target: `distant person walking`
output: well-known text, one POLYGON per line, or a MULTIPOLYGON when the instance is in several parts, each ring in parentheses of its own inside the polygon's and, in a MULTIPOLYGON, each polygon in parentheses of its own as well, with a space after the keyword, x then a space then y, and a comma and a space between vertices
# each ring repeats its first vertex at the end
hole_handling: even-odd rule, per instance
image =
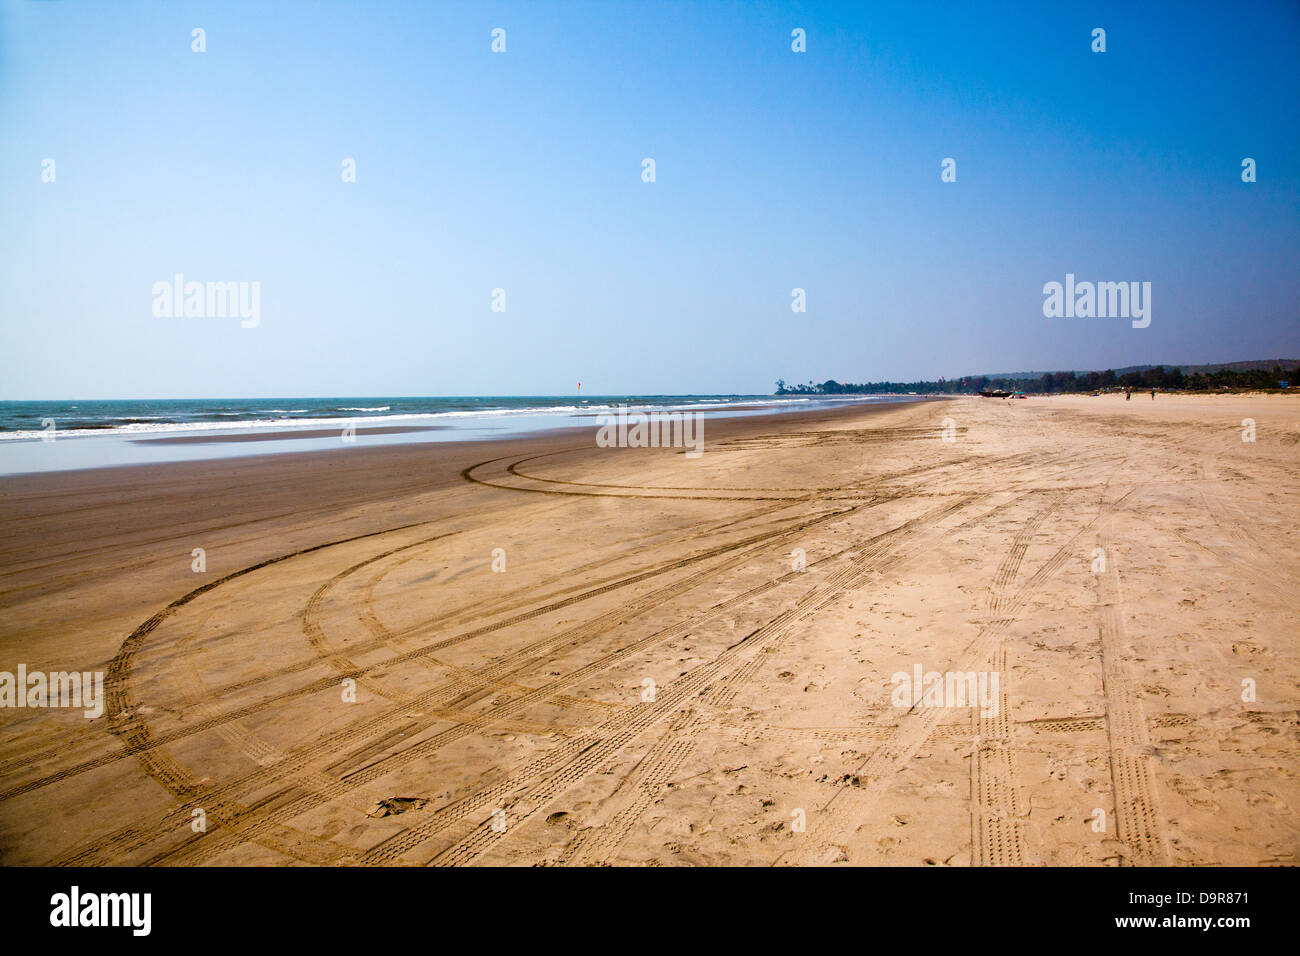
POLYGON ((1126 401, 1131 401, 1131 388, 1126 388, 1125 391, 1126 397, 1126 401))
POLYGON ((1154 401, 1156 394, 1156 390, 1152 389, 1151 393, 1151 397, 1153 401, 1154 401))

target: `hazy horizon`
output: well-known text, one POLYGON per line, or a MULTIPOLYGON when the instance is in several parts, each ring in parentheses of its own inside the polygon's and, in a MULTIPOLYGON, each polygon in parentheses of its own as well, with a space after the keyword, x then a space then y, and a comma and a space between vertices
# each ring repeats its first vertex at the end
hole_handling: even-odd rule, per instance
MULTIPOLYGON (((415 399, 550 398, 685 397, 693 398, 771 396, 776 394, 776 380, 768 390, 741 392, 586 392, 520 393, 492 392, 449 394, 427 394, 386 392, 339 394, 285 394, 277 393, 237 395, 141 395, 101 396, 80 395, 45 397, 0 398, 0 403, 64 403, 80 401, 94 402, 233 401, 356 399, 415 399)), ((948 374, 929 378, 863 380, 857 383, 845 378, 833 380, 855 384, 871 384, 881 382, 900 384, 969 378, 1002 378, 1062 373, 1117 372, 1134 367, 1113 365, 1094 369, 1030 369, 992 372, 986 371, 948 374)), ((1166 368, 1209 365, 1229 365, 1238 363, 1279 362, 1287 370, 1300 363, 1300 358, 1275 359, 1237 359, 1220 362, 1138 363, 1139 367, 1162 366, 1166 368)), ((813 382, 819 385, 827 381, 826 377, 801 380, 779 376, 788 386, 813 382)))
MULTIPOLYGON (((381 393, 323 394, 173 395, 72 396, 0 398, 2 403, 114 402, 255 400, 259 401, 301 399, 307 400, 340 399, 505 398, 514 399, 537 398, 688 397, 724 397, 773 396, 776 392, 775 381, 770 389, 748 392, 578 392, 522 393, 490 392, 451 394, 381 393)), ((1052 369, 957 373, 922 379, 887 379, 873 380, 903 384, 965 378, 1005 378, 1023 375, 1036 376, 1044 374, 1118 371, 1132 367, 1115 365, 1097 369, 1052 369)), ((1226 365, 1238 362, 1256 362, 1279 361, 1287 371, 1295 364, 1300 365, 1300 358, 1276 359, 1239 359, 1222 362, 1142 363, 1137 364, 1170 368, 1194 365, 1226 365)), ((820 385, 829 379, 814 377, 806 380, 784 379, 787 385, 805 384, 810 381, 820 385)), ((834 379, 855 384, 873 384, 869 381, 853 382, 848 379, 834 379)))

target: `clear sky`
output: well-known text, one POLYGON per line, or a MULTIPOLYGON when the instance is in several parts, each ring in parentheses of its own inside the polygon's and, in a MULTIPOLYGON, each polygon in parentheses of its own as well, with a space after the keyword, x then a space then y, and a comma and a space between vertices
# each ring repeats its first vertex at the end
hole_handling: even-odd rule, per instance
POLYGON ((775 381, 914 379, 974 373, 1300 357, 1300 5, 1293 2, 1067 4, 743 3, 123 2, 0 0, 0 399, 502 394, 635 393, 770 392, 775 381), (1069 273, 1081 280, 1152 282, 1152 323, 1043 317, 1043 285, 1069 273), (260 325, 244 329, 238 319, 155 317, 152 287, 179 272, 188 280, 260 282, 260 325), (1257 182, 1241 182, 1242 158, 1257 160, 1257 182), (955 158, 957 182, 941 183, 941 160, 955 158), (807 312, 791 312, 793 288, 806 289, 807 312), (806 53, 791 51, 793 28, 806 30, 806 53), (341 181, 343 159, 356 159, 356 183, 341 181), (1106 53, 1091 52, 1095 27, 1106 29, 1106 53), (642 182, 642 158, 655 159, 656 182, 642 182), (506 30, 506 53, 493 53, 491 31, 506 30), (206 53, 192 52, 193 28, 206 31, 206 53), (494 288, 505 289, 506 312, 491 311, 494 288), (55 182, 42 182, 44 159, 55 159, 55 182))

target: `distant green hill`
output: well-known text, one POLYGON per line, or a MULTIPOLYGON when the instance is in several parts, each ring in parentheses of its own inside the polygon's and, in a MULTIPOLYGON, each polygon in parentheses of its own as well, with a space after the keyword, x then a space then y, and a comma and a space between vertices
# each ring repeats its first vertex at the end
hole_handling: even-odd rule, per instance
POLYGON ((1277 389, 1282 381, 1295 382, 1300 389, 1300 359, 1277 359, 1247 361, 1206 365, 1169 366, 1147 365, 1087 372, 1068 371, 1007 373, 996 375, 969 375, 935 381, 852 383, 833 381, 789 386, 782 380, 777 381, 776 394, 824 395, 885 394, 951 395, 974 394, 987 390, 1031 392, 1041 394, 1093 392, 1118 388, 1182 391, 1210 391, 1252 389, 1277 389))
MULTIPOLYGON (((1221 371, 1239 371, 1270 370, 1276 367, 1289 369, 1300 366, 1300 359, 1273 359, 1271 360, 1257 360, 1201 365, 1137 365, 1111 369, 1118 376, 1162 367, 1168 370, 1176 368, 1184 375, 1200 374, 1205 375, 1221 371)), ((1050 372, 1040 371, 1030 372, 985 374, 982 376, 991 379, 1017 380, 1040 379, 1045 374, 1066 374, 1085 375, 1094 370, 1054 370, 1050 372)), ((965 376, 969 378, 977 376, 965 376)))

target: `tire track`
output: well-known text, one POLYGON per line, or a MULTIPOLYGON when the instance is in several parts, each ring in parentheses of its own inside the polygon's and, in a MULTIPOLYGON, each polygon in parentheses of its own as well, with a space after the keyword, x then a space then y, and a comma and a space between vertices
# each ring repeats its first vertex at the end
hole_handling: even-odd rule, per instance
MULTIPOLYGON (((525 480, 585 487, 621 489, 619 493, 611 491, 576 491, 503 484, 473 475, 476 470, 507 460, 510 456, 503 456, 470 466, 460 473, 466 481, 504 490, 528 493, 590 497, 619 497, 684 500, 779 501, 793 501, 826 497, 827 491, 822 489, 812 491, 800 490, 773 496, 745 495, 722 496, 734 491, 729 488, 718 489, 715 494, 650 494, 646 492, 661 490, 650 486, 641 486, 572 482, 532 477, 510 470, 523 462, 546 456, 534 456, 518 460, 505 468, 506 473, 525 480)), ((842 487, 830 489, 830 493, 851 491, 858 485, 877 484, 934 470, 948 469, 970 464, 972 460, 970 455, 958 460, 906 469, 894 476, 871 476, 842 487)), ((1036 460, 1027 453, 980 461, 982 467, 1005 465, 1008 470, 1018 461, 1023 461, 1026 467, 1039 467, 1045 462, 1040 458, 1036 460)), ((585 450, 588 446, 575 446, 547 454, 557 455, 575 451, 585 450)), ((707 490, 696 487, 683 487, 679 489, 663 489, 698 492, 707 490)))
POLYGON ((1007 553, 995 573, 989 596, 989 617, 995 619, 1007 600, 1010 588, 1018 573, 1029 545, 1045 520, 1061 508, 1063 501, 1059 495, 1054 495, 1045 507, 1034 514, 1017 532, 1007 553))
MULTIPOLYGON (((398 664, 407 663, 508 627, 517 625, 604 594, 706 561, 738 548, 790 535, 857 509, 852 507, 819 515, 792 528, 781 528, 715 547, 652 568, 449 638, 404 652, 337 676, 317 679, 293 689, 232 709, 217 716, 154 735, 136 714, 134 702, 122 689, 145 638, 163 621, 192 600, 222 584, 273 564, 330 547, 388 533, 381 531, 325 544, 264 561, 204 585, 178 599, 136 629, 110 664, 106 692, 106 710, 112 731, 124 740, 124 750, 101 755, 0 792, 0 802, 22 794, 141 753, 150 748, 172 743, 230 722, 243 719, 292 700, 335 689, 343 677, 356 679, 398 664)), ((415 545, 405 545, 385 553, 395 553, 415 545)))
MULTIPOLYGON (((882 786, 904 767, 929 737, 945 709, 920 707, 916 705, 904 715, 892 737, 873 753, 856 771, 861 787, 839 788, 818 813, 808 815, 808 829, 801 841, 804 845, 780 854, 777 864, 789 856, 793 862, 824 864, 845 851, 848 840, 870 814, 881 794, 882 786)), ((1121 507, 1138 489, 1135 485, 1083 526, 1021 586, 1004 608, 1003 617, 983 627, 950 669, 963 672, 978 670, 991 659, 1005 631, 1014 621, 1013 615, 1077 552, 1077 542, 1107 514, 1121 507)))
POLYGON ((695 749, 693 731, 702 718, 696 710, 689 710, 673 721, 648 754, 613 796, 616 810, 606 823, 579 831, 566 846, 556 862, 560 865, 602 865, 608 863, 630 832, 695 749))
MULTIPOLYGON (((521 599, 506 599, 487 606, 478 605, 439 616, 415 626, 369 642, 353 645, 353 653, 362 654, 376 650, 396 639, 421 636, 447 624, 481 619, 486 616, 535 605, 538 599, 534 596, 521 599)), ((0 778, 10 775, 20 768, 67 756, 69 746, 94 742, 100 740, 101 728, 92 724, 69 731, 51 743, 46 737, 41 750, 18 754, 0 763, 0 778)), ((753 509, 738 517, 729 517, 677 535, 670 540, 677 542, 687 542, 789 509, 798 502, 783 501, 753 509)), ((274 680, 319 667, 320 657, 308 657, 285 667, 208 689, 207 694, 220 698, 274 680)), ((608 564, 604 558, 597 559, 554 576, 543 583, 550 584, 594 570, 603 571, 608 564)), ((548 596, 551 603, 582 589, 582 584, 559 589, 548 596)), ((623 582, 627 575, 614 574, 596 582, 598 586, 623 582)), ((502 519, 477 528, 460 530, 481 532, 497 524, 507 523, 510 519, 502 519)), ((437 535, 412 544, 412 548, 444 536, 437 535)), ((19 792, 7 790, 0 794, 0 802, 19 792)), ((665 533, 654 533, 644 540, 658 541, 665 533)), ((568 507, 569 502, 556 502, 552 510, 568 507)), ((345 539, 331 544, 342 544, 352 539, 345 539)), ((386 666, 382 662, 369 670, 386 666)), ((342 676, 356 677, 356 671, 342 676)), ((325 689, 318 686, 307 692, 325 689)), ((382 532, 402 530, 407 526, 382 532)))
MULTIPOLYGON (((1017 781, 1013 736, 1014 723, 1006 683, 1009 676, 1005 635, 1003 629, 993 656, 992 671, 999 675, 999 695, 995 715, 985 716, 977 709, 971 713, 975 736, 971 764, 972 866, 1018 866, 1024 863, 1024 816, 1029 809, 1017 781)), ((1009 608, 1011 586, 1018 574, 1028 547, 1044 522, 1061 508, 1064 502, 1063 495, 1054 494, 1045 506, 1033 514, 1017 532, 995 576, 989 602, 990 619, 1009 608)))
MULTIPOLYGON (((814 523, 818 523, 825 518, 833 518, 833 516, 838 516, 841 514, 845 514, 849 511, 856 510, 858 509, 849 509, 849 510, 838 512, 832 512, 832 515, 823 516, 823 518, 815 519, 814 523)), ((530 695, 527 702, 533 701, 533 697, 536 697, 536 695, 530 695)), ((470 724, 465 724, 465 730, 468 730, 470 724)), ((797 531, 802 531, 803 528, 798 528, 797 531)), ((862 507, 861 505, 857 507, 862 507)))
MULTIPOLYGON (((379 582, 398 567, 414 559, 412 555, 400 559, 383 570, 371 576, 364 589, 358 611, 358 618, 374 639, 397 652, 406 650, 397 639, 397 635, 382 623, 376 612, 374 592, 379 582)), ((433 657, 417 659, 416 664, 463 681, 467 687, 472 685, 485 690, 517 695, 533 689, 527 685, 479 677, 476 672, 433 657)), ((622 706, 597 700, 566 695, 556 695, 551 702, 559 707, 603 714, 622 706)), ((442 714, 445 719, 450 712, 442 714)))
MULTIPOLYGON (((508 599, 486 606, 478 605, 457 610, 410 627, 393 632, 387 637, 353 645, 353 653, 362 654, 380 649, 392 639, 403 640, 420 637, 450 624, 471 622, 521 608, 529 608, 529 614, 537 610, 538 597, 528 597, 521 599, 508 599)), ((636 583, 662 571, 662 565, 653 565, 631 574, 621 573, 598 578, 594 582, 561 588, 541 597, 543 610, 532 613, 534 617, 606 593, 614 588, 636 583)), ((223 696, 278 678, 308 670, 320 664, 320 657, 309 657, 280 669, 214 688, 213 694, 223 696)), ((760 508, 738 518, 731 518, 710 528, 692 530, 680 536, 676 542, 689 542, 732 526, 788 509, 794 502, 782 502, 760 508)), ((591 570, 604 570, 608 562, 599 558, 558 575, 546 583, 553 583, 562 578, 579 576, 591 570)), ((526 618, 514 615, 504 626, 522 623, 526 618)), ((406 663, 406 659, 395 659, 394 663, 406 663)), ((474 637, 482 635, 476 629, 474 637)))
POLYGON ((1019 866, 1024 864, 1024 818, 1028 811, 1028 804, 1017 782, 1009 698, 1004 688, 1007 673, 1005 640, 993 655, 992 669, 1000 675, 997 714, 985 717, 977 710, 973 712, 974 743, 971 765, 972 866, 1019 866))
MULTIPOLYGON (((969 495, 912 519, 840 554, 849 556, 847 565, 807 592, 789 608, 710 660, 677 679, 655 703, 643 704, 613 718, 595 732, 554 750, 499 784, 438 810, 431 819, 386 842, 365 857, 367 863, 396 862, 401 856, 450 825, 465 820, 471 831, 433 861, 438 865, 463 865, 470 862, 502 836, 492 831, 491 819, 476 823, 469 815, 523 788, 524 794, 505 806, 507 830, 530 817, 561 792, 590 773, 653 726, 673 716, 692 699, 708 692, 716 681, 715 694, 730 695, 761 666, 764 649, 787 636, 791 629, 838 600, 845 589, 875 572, 874 562, 888 551, 892 551, 922 528, 974 503, 981 496, 969 495)), ((717 611, 775 587, 799 573, 793 571, 717 607, 717 611)))
MULTIPOLYGON (((299 554, 304 554, 349 541, 372 537, 376 535, 418 526, 430 523, 431 522, 419 522, 382 532, 374 532, 310 548, 274 559, 227 576, 192 592, 170 606, 161 613, 164 617, 175 610, 178 606, 182 605, 202 593, 217 585, 248 572, 299 554)), ((180 734, 170 739, 179 739, 192 733, 200 733, 213 727, 220 727, 249 715, 264 707, 269 706, 284 700, 285 694, 270 701, 265 701, 253 706, 252 711, 246 708, 239 712, 218 715, 204 720, 205 727, 193 728, 188 728, 186 733, 180 734)), ((169 742, 167 734, 152 735, 152 731, 148 736, 139 733, 129 727, 123 728, 123 733, 118 733, 119 738, 123 740, 127 752, 111 756, 110 760, 133 755, 139 751, 133 753, 131 749, 148 746, 157 741, 169 742)), ((173 773, 171 765, 175 763, 166 753, 154 754, 141 761, 147 765, 158 768, 160 773, 173 773)), ((113 718, 130 723, 141 719, 131 706, 129 701, 124 703, 119 701, 120 706, 110 712, 113 718)), ((134 637, 143 637, 156 628, 161 619, 158 615, 132 633, 134 637)), ((406 656, 406 659, 418 662, 428 657, 429 648, 420 648, 412 652, 415 656, 406 656)), ((391 666, 392 660, 388 660, 359 671, 359 677, 378 668, 391 666)), ((326 679, 320 683, 319 689, 327 689, 332 690, 336 689, 337 681, 326 679)), ((585 599, 599 592, 599 588, 595 591, 584 592, 578 599, 585 599)), ((775 511, 789 506, 793 502, 784 501, 774 507, 775 511)), ((855 509, 847 509, 822 517, 835 517, 841 514, 845 514, 855 509)), ((536 609, 529 614, 548 613, 551 609, 536 609)), ((508 626, 510 622, 499 622, 491 627, 494 629, 503 626, 508 626)), ((0 794, 0 800, 13 795, 13 791, 8 791, 4 794, 0 794)), ((458 642, 468 638, 464 634, 450 640, 458 642)), ((619 582, 616 582, 616 586, 627 586, 628 579, 623 579, 619 582)), ((949 463, 944 465, 935 467, 955 467, 949 463)), ((69 774, 60 774, 57 779, 62 779, 69 774)), ((437 646, 448 646, 443 641, 437 646)), ((32 787, 24 787, 24 792, 32 787)), ((119 651, 119 659, 122 655, 122 651, 119 651)), ((188 809, 182 806, 181 811, 188 809)), ((133 640, 128 638, 128 644, 133 640)), ((128 647, 125 643, 123 650, 128 647)), ((867 480, 880 480, 876 478, 867 480)), ((737 547, 734 543, 731 547, 737 547)), ((554 700, 553 696, 548 700, 554 700)), ((804 530, 800 528, 795 530, 804 530)))
POLYGON ((1108 527, 1104 525, 1098 530, 1097 543, 1107 555, 1105 570, 1097 575, 1099 626, 1103 683, 1106 707, 1106 725, 1114 799, 1117 838, 1126 851, 1121 854, 1121 865, 1168 865, 1171 861, 1156 797, 1156 787, 1148 753, 1150 743, 1146 720, 1140 698, 1135 693, 1123 659, 1128 649, 1120 609, 1122 598, 1119 579, 1108 527))
MULTIPOLYGON (((458 705, 465 690, 455 680, 377 718, 296 751, 290 761, 251 774, 220 790, 237 793, 237 788, 279 779, 313 759, 336 751, 344 743, 385 730, 419 730, 419 725, 399 726, 412 704, 420 707, 458 705)), ((586 674, 584 668, 566 677, 560 678, 426 740, 412 748, 375 762, 335 782, 326 796, 331 799, 482 727, 548 699, 559 687, 586 674)), ((624 604, 599 618, 533 643, 482 671, 480 675, 499 676, 536 663, 558 647, 630 616, 630 604, 624 604)), ((729 562, 707 572, 709 576, 748 559, 771 544, 803 532, 811 527, 866 507, 861 505, 808 518, 792 527, 781 528, 670 563, 667 567, 683 567, 699 562, 704 556, 715 557, 747 545, 748 551, 734 555, 729 562)), ((121 849, 123 840, 138 848, 156 837, 157 828, 145 825, 127 828, 130 832, 99 843, 65 862, 85 863, 87 852, 95 859, 100 849, 121 849)), ((317 794, 284 801, 260 815, 269 827, 275 820, 288 819, 322 802, 317 794)), ((687 582, 671 585, 636 602, 644 609, 655 605, 667 591, 678 591, 703 584, 706 578, 699 574, 687 582)), ((602 670, 645 648, 641 642, 602 658, 602 670)), ((498 623, 421 650, 421 655, 505 625, 498 623)), ((178 851, 185 859, 206 859, 217 849, 197 851, 188 846, 178 851)), ((211 833, 190 842, 213 843, 215 834, 211 833)), ((168 813, 175 818, 188 810, 183 806, 168 813)), ((152 860, 157 863, 174 855, 169 852, 152 860)), ((657 643, 671 635, 662 633, 653 636, 657 643)), ((260 833, 255 823, 249 833, 260 833)), ((333 689, 338 682, 331 680, 327 685, 333 689)), ((525 618, 538 616, 531 611, 525 618)))

